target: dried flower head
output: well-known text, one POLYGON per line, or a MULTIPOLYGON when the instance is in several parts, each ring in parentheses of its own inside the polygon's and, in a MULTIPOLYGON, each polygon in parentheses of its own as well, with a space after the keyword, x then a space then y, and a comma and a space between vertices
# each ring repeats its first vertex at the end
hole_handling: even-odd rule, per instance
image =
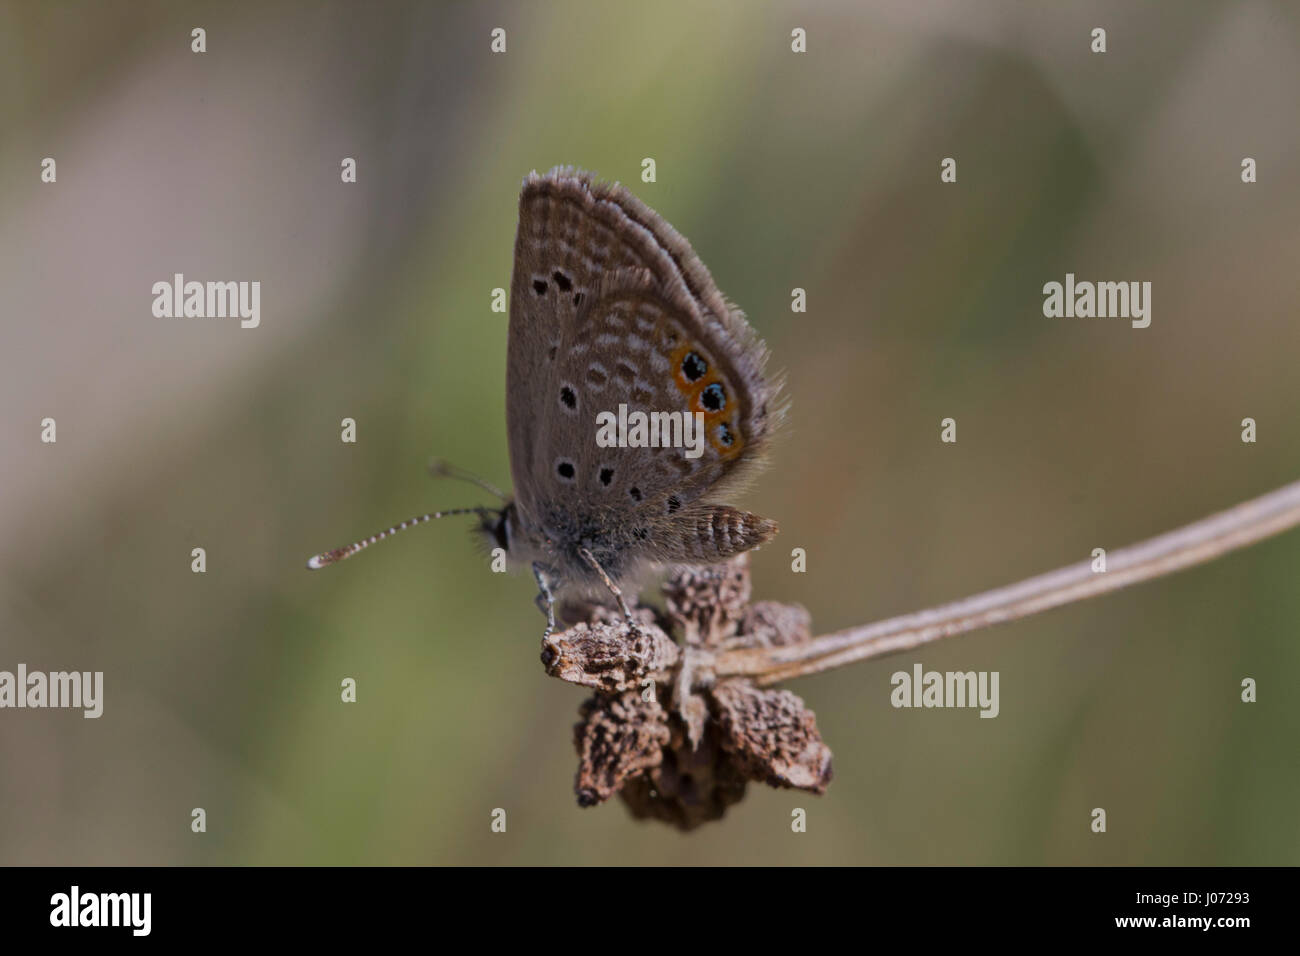
POLYGON ((822 794, 831 778, 831 753, 818 732, 814 713, 793 692, 759 688, 742 676, 716 680, 710 667, 717 652, 746 648, 787 646, 810 640, 810 617, 803 607, 766 601, 750 604, 751 590, 747 553, 722 565, 678 570, 664 583, 665 614, 643 605, 635 608, 637 627, 631 630, 618 616, 597 605, 566 608, 566 617, 577 622, 543 641, 542 660, 549 674, 591 689, 595 695, 583 704, 573 735, 580 762, 575 787, 581 806, 593 806, 619 793, 635 817, 660 819, 687 830, 722 816, 728 806, 742 800, 748 780, 822 794))

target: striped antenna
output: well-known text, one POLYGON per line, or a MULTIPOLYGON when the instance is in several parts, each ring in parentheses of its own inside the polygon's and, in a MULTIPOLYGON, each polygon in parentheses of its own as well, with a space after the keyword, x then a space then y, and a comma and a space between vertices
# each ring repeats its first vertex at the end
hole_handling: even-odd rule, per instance
POLYGON ((490 509, 479 507, 470 507, 430 513, 412 518, 369 537, 340 548, 315 555, 307 563, 307 569, 319 569, 343 560, 372 545, 405 529, 439 518, 458 515, 476 514, 483 518, 492 513, 490 509))

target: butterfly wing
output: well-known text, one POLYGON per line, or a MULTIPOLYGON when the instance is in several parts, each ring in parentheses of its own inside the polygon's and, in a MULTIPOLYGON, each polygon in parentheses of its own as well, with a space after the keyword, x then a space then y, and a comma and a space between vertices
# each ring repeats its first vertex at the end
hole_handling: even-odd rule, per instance
POLYGON ((646 552, 670 550, 675 531, 719 524, 702 506, 760 459, 780 410, 775 406, 776 388, 762 375, 766 352, 740 313, 727 303, 686 241, 651 210, 618 186, 596 183, 586 174, 559 168, 544 176, 530 175, 522 190, 511 293, 507 385, 508 434, 516 503, 527 522, 552 529, 561 538, 615 531, 646 552), (618 413, 620 404, 629 412, 702 412, 706 430, 701 455, 691 458, 679 448, 600 447, 597 443, 597 413, 618 413))

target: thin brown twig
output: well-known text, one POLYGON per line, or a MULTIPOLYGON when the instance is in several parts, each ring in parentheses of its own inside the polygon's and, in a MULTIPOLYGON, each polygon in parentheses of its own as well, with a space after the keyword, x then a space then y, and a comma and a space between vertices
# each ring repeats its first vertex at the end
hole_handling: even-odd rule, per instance
POLYGON ((1108 554, 1105 572, 1094 571, 1091 559, 934 608, 836 632, 790 646, 738 650, 720 653, 711 667, 715 677, 749 676, 759 687, 861 661, 904 651, 944 638, 1023 617, 1197 565, 1300 525, 1300 480, 1186 526, 1108 554))

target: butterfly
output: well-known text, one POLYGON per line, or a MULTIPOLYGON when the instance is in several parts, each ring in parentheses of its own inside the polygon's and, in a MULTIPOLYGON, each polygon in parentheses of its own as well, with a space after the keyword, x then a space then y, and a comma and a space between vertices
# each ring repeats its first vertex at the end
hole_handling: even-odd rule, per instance
POLYGON ((506 496, 479 478, 442 466, 439 474, 467 477, 502 498, 502 507, 458 509, 419 516, 362 541, 311 558, 311 569, 336 562, 402 529, 450 514, 475 514, 489 546, 503 549, 510 563, 532 568, 549 634, 555 629, 555 597, 562 592, 588 596, 609 591, 631 627, 635 626, 622 588, 665 566, 715 564, 769 541, 778 529, 774 521, 723 503, 759 470, 784 411, 780 382, 765 375, 768 352, 740 311, 724 297, 686 239, 625 188, 568 166, 526 177, 521 190, 510 297, 507 357, 507 431, 514 495, 506 496), (599 440, 598 419, 620 411, 651 416, 675 413, 704 429, 692 452, 669 444, 614 447, 599 440))

